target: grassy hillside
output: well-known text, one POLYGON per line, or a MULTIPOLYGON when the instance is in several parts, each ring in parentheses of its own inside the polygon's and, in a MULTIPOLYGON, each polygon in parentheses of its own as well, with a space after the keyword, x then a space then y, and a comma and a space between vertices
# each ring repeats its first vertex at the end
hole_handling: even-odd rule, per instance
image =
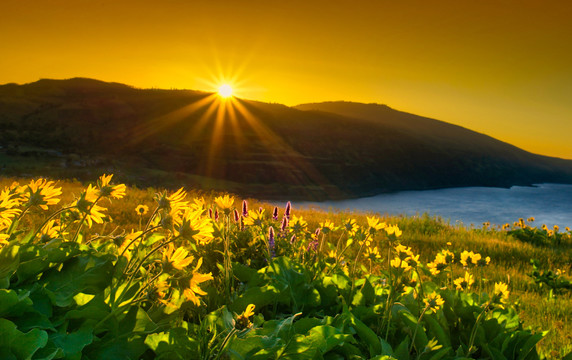
MULTIPOLYGON (((218 350, 230 349, 242 355, 260 347, 303 354, 314 351, 363 358, 355 353, 373 354, 390 350, 363 347, 362 341, 370 336, 385 338, 397 359, 434 356, 440 350, 436 347, 420 353, 437 329, 431 319, 448 322, 437 342, 442 346, 448 342, 466 344, 479 308, 471 304, 489 299, 497 282, 507 283, 511 296, 481 326, 494 334, 494 316, 512 320, 502 324, 511 330, 517 313, 524 326, 537 331, 550 330, 537 347, 539 354, 557 360, 572 350, 572 299, 570 287, 572 241, 569 229, 543 229, 526 220, 506 230, 488 226, 475 230, 453 227, 428 216, 379 218, 373 214, 327 213, 313 209, 299 209, 293 203, 289 224, 284 231, 279 231, 285 208, 278 209, 279 220, 272 220, 273 206, 248 199, 248 217, 244 217, 240 199, 226 201, 214 193, 192 192, 185 198, 199 210, 200 217, 189 217, 190 240, 177 240, 183 233, 182 223, 168 219, 176 213, 154 208, 168 200, 172 206, 183 199, 152 188, 145 190, 129 188, 124 191, 112 183, 107 185, 100 181, 92 194, 109 194, 100 199, 88 196, 84 183, 61 181, 54 185, 63 187, 61 197, 52 191, 40 192, 38 205, 9 205, 10 194, 4 192, 0 201, 0 239, 3 258, 12 253, 5 250, 19 246, 19 265, 13 270, 6 260, 0 270, 0 285, 11 290, 0 290, 0 296, 9 297, 16 289, 21 299, 20 310, 10 313, 0 305, 0 327, 8 321, 18 326, 9 336, 37 336, 37 354, 47 355, 39 333, 48 333, 47 343, 69 354, 110 354, 118 348, 124 348, 116 356, 140 349, 144 357, 176 350, 166 345, 180 342, 199 352, 186 356, 214 359, 218 350), (165 249, 171 240, 184 247, 197 259, 203 257, 200 274, 213 273, 213 282, 200 285, 206 291, 196 306, 188 303, 173 313, 166 301, 176 301, 174 292, 150 293, 142 299, 142 310, 109 312, 90 295, 105 287, 97 277, 79 277, 55 296, 50 292, 62 285, 58 279, 82 266, 81 258, 89 259, 85 274, 105 272, 111 264, 122 269, 121 261, 113 262, 132 234, 150 226, 159 226, 143 243, 150 248, 165 249), (393 254, 395 244, 402 244, 419 256, 416 270, 409 275, 406 270, 388 270, 387 250, 393 254), (422 309, 416 306, 431 288, 445 297, 445 308, 432 315, 421 314, 419 327, 414 325, 422 309), (257 342, 260 335, 274 340, 273 326, 288 328, 297 316, 295 346, 257 342), (80 216, 64 213, 55 218, 61 226, 53 235, 39 231, 36 238, 28 232, 39 227, 51 213, 70 204, 80 216), (443 248, 455 255, 455 263, 439 275, 431 275, 429 265, 443 248), (466 270, 474 275, 473 292, 438 290, 435 285, 451 287, 450 281, 464 276, 466 270), (465 268, 460 262, 463 251, 472 251, 490 259, 489 265, 465 268), (406 288, 394 306, 394 319, 382 311, 393 295, 386 282, 406 288), (365 217, 372 216, 389 225, 397 225, 402 232, 400 236, 386 235, 381 226, 376 234, 371 229, 377 227, 365 217), (102 224, 82 225, 82 211, 93 215, 93 201, 106 209, 99 209, 102 224), (319 291, 321 300, 314 304, 308 294, 302 296, 306 305, 298 304, 289 287, 298 291, 319 291), (230 260, 243 265, 234 265, 233 286, 226 282, 226 242, 229 238, 230 260), (36 304, 35 317, 27 322, 17 315, 31 303, 36 304), (9 222, 22 214, 9 214, 11 208, 28 209, 18 224, 7 229, 9 222), (234 319, 227 307, 236 313, 230 334, 224 324, 210 323, 212 319, 234 319), (332 345, 321 347, 317 332, 330 331, 332 345), (255 318, 238 316, 250 301, 255 303, 255 318), (276 233, 273 261, 268 236, 270 225, 276 233), (66 325, 69 338, 62 338, 52 328, 66 325), (211 231, 214 238, 203 243, 193 237, 211 231), (165 328, 170 318, 168 328, 179 329, 183 323, 190 338, 165 328), (415 316, 410 329, 402 311, 411 311, 415 316), (49 307, 48 298, 57 311, 49 315, 40 310, 49 307), (106 319, 116 316, 120 326, 116 329, 106 319), (221 339, 226 335, 234 339, 227 349, 221 339), (281 275, 268 267, 269 262, 286 272, 281 275), (538 270, 534 276, 530 259, 536 259, 538 270), (134 210, 142 205, 149 206, 143 215, 134 210), (333 280, 340 292, 331 295, 333 280), (89 200, 85 210, 77 199, 89 200), (395 272, 412 283, 404 285, 395 272), (374 319, 368 311, 381 311, 374 319), (207 348, 197 342, 211 340, 207 348), (224 297, 225 286, 233 290, 224 297), (62 323, 63 310, 70 311, 62 323), (273 303, 276 290, 280 303, 273 303), (291 295, 294 302, 281 302, 291 295), (380 251, 380 258, 372 250, 374 246, 380 251), (345 276, 352 285, 342 285, 345 276), (48 211, 40 209, 41 204, 48 205, 48 211), (70 290, 82 284, 90 286, 70 290), (11 232, 15 237, 1 237, 11 232), (176 238, 167 237, 173 230, 176 238), (218 330, 223 336, 216 341, 218 330), (57 204, 49 199, 61 199, 57 204), (150 221, 157 214, 157 222, 150 221)), ((141 269, 129 274, 140 281, 138 289, 161 269, 170 272, 164 249, 153 255, 133 249, 128 251, 129 259, 141 259, 141 269)), ((476 331, 475 355, 494 350, 495 342, 489 338, 489 351, 484 347, 482 330, 476 331)), ((28 179, 0 178, 0 189, 13 186, 14 179, 26 186, 28 179)), ((172 288, 183 287, 186 274, 175 272, 172 288)), ((457 348, 446 350, 440 355, 452 359, 457 348)), ((529 336, 515 328, 505 334, 529 336)), ((16 354, 23 349, 10 348, 16 354)), ((126 299, 135 294, 125 292, 126 299)), ((38 189, 50 188, 46 183, 38 189)), ((461 352, 471 351, 461 346, 461 352)))
POLYGON ((572 162, 535 155, 475 132, 442 122, 396 111, 385 106, 348 103, 333 103, 302 105, 295 108, 238 99, 222 104, 212 94, 183 90, 141 90, 118 84, 86 79, 44 80, 24 85, 7 84, 0 87, 0 163, 4 174, 50 174, 56 177, 90 178, 102 171, 113 171, 124 181, 141 186, 190 184, 194 187, 228 189, 246 196, 265 198, 316 199, 357 197, 388 191, 426 189, 460 186, 506 186, 548 182, 572 183, 572 162))

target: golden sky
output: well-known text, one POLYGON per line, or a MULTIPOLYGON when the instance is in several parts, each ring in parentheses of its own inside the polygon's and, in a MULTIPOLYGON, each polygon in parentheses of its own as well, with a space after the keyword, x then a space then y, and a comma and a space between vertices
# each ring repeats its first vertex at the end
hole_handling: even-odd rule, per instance
POLYGON ((0 5, 0 83, 27 83, 43 78, 87 77, 123 83, 142 88, 178 88, 213 91, 223 79, 238 86, 237 97, 293 105, 301 103, 340 100, 383 103, 397 109, 454 123, 492 136, 533 152, 572 159, 572 1, 511 0, 447 1, 413 0, 329 1, 315 0, 261 1, 127 0, 1 0, 0 5))

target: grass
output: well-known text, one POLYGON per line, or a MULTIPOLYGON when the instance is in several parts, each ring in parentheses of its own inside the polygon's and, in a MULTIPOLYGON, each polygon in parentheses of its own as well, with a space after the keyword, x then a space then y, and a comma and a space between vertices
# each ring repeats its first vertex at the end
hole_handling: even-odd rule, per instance
MULTIPOLYGON (((571 257, 572 241, 569 237, 563 237, 561 242, 552 246, 540 246, 516 239, 506 231, 495 229, 467 229, 463 227, 449 225, 440 219, 424 215, 415 217, 395 216, 382 218, 388 223, 397 224, 403 232, 401 243, 412 248, 415 253, 420 254, 420 261, 425 264, 432 261, 436 253, 445 248, 455 253, 457 259, 462 250, 471 250, 491 257, 491 265, 483 269, 484 289, 490 289, 495 282, 502 281, 508 283, 511 289, 510 300, 515 306, 524 325, 538 331, 550 331, 538 346, 538 352, 549 359, 559 359, 572 351, 572 325, 569 318, 572 313, 572 297, 570 291, 552 296, 547 288, 538 286, 529 275, 532 269, 529 261, 536 258, 542 268, 563 271, 567 279, 572 271, 571 257)), ((90 230, 94 233, 112 232, 116 234, 128 229, 139 228, 140 220, 134 209, 141 204, 154 208, 153 195, 159 191, 152 188, 145 189, 129 188, 124 199, 103 204, 107 207, 112 221, 105 229, 96 226, 90 230)), ((297 216, 302 216, 308 223, 310 230, 317 228, 319 223, 328 218, 338 225, 350 218, 355 218, 360 225, 367 226, 366 213, 333 212, 316 209, 297 208, 294 202, 294 211, 297 216)), ((59 181, 58 186, 63 186, 62 204, 71 202, 85 187, 80 181, 59 181)), ((271 213, 274 206, 250 198, 248 202, 251 209, 262 207, 271 213)), ((190 191, 190 197, 205 197, 210 203, 217 194, 200 191, 190 191)), ((16 180, 22 184, 27 183, 29 179, 0 178, 0 189, 16 180)), ((30 226, 37 225, 41 220, 39 212, 36 216, 27 217, 30 226)), ((463 270, 456 267, 455 278, 463 275, 463 270)))

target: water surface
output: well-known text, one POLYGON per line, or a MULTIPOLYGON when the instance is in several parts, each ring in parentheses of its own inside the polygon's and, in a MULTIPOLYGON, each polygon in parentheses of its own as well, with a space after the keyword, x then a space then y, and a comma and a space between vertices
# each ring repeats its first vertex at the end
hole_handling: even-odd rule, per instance
POLYGON ((561 227, 572 226, 572 185, 552 184, 540 184, 532 187, 513 186, 509 189, 501 188, 473 187, 418 191, 407 191, 355 199, 335 201, 297 203, 301 206, 317 206, 324 209, 376 212, 382 215, 397 215, 402 214, 410 216, 426 213, 432 216, 438 216, 452 224, 480 227, 485 222, 500 225, 507 223, 512 223, 520 218, 534 217, 536 220, 532 225, 539 227, 544 223, 550 227, 557 225, 561 227))

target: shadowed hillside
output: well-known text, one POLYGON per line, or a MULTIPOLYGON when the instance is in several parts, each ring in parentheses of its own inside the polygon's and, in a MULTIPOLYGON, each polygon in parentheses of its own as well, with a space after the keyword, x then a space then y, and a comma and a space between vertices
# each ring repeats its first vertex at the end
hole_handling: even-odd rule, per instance
POLYGON ((7 84, 0 87, 0 163, 4 173, 82 177, 92 177, 100 171, 116 172, 125 181, 139 185, 188 186, 230 190, 246 196, 315 199, 365 196, 388 191, 439 188, 459 186, 507 186, 549 182, 572 183, 572 161, 535 155, 489 137, 454 125, 397 111, 383 105, 340 102, 300 105, 295 108, 239 99, 221 103, 214 94, 184 90, 141 90, 120 84, 77 78, 68 80, 44 80, 24 85, 7 84))

